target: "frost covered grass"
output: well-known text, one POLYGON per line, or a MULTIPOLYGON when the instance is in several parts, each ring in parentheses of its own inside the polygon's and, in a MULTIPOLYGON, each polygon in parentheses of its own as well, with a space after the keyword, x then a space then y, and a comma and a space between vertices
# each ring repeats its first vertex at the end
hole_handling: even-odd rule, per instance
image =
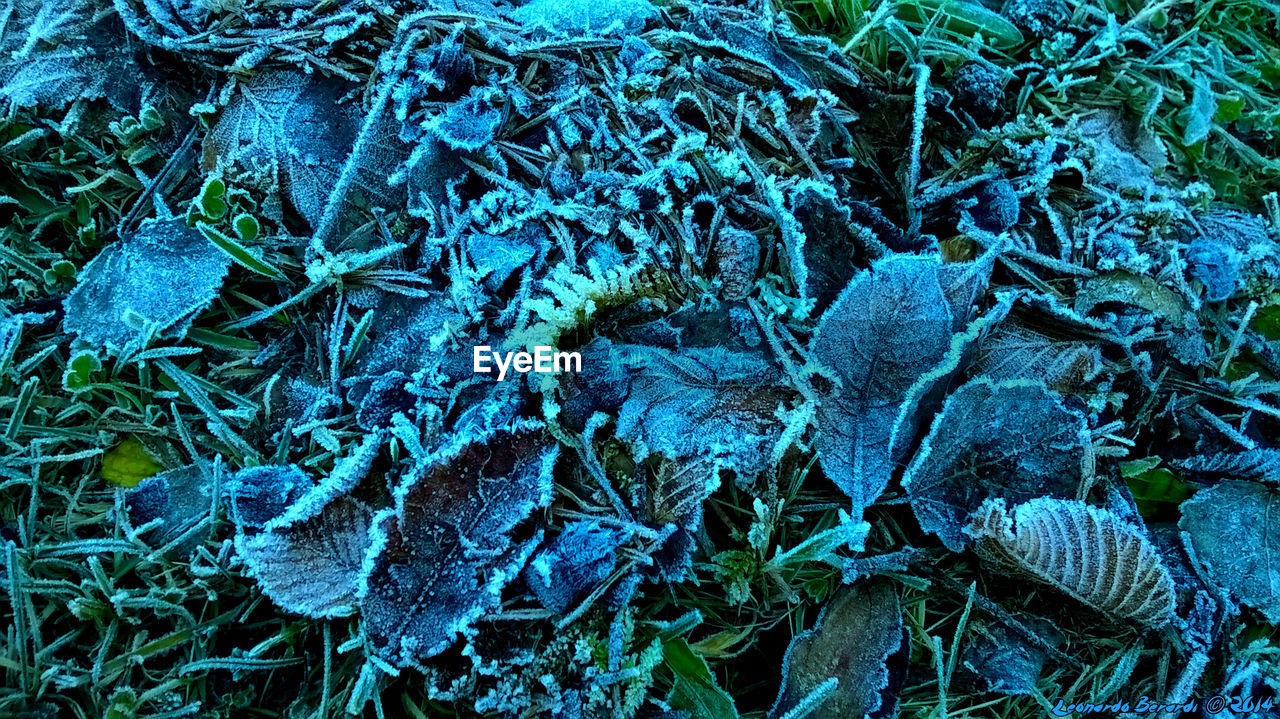
POLYGON ((1280 473, 1280 229, 1276 6, 1257 2, 871 0, 744 3, 434 0, 418 3, 9 0, 0 34, 0 676, 0 716, 31 717, 807 717, 1043 717, 1059 702, 1184 701, 1216 694, 1267 701, 1280 689, 1272 520, 1280 473), (479 348, 495 357, 579 356, 581 372, 476 373, 479 348))

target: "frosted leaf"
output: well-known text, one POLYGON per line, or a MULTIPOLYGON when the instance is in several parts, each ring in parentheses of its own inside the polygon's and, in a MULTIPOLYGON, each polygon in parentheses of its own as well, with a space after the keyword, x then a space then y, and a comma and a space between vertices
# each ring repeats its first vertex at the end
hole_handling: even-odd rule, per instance
MULTIPOLYGON (((968 262, 951 262, 938 265, 938 280, 951 311, 952 331, 959 332, 969 327, 976 311, 976 307, 983 297, 989 285, 991 269, 991 261, 976 260, 968 262)), ((991 317, 993 322, 1004 317, 994 317, 992 312, 987 312, 983 317, 991 317)), ((1001 303, 1012 302, 1012 299, 1002 299, 1001 303)))
POLYGON ((140 91, 140 69, 134 61, 130 38, 116 15, 110 11, 111 3, 92 0, 14 0, 6 4, 5 19, 0 25, 0 99, 14 106, 61 106, 79 99, 107 98, 117 109, 136 112, 140 91))
POLYGON ((467 96, 449 106, 444 112, 432 119, 427 126, 437 139, 453 150, 473 152, 483 149, 495 140, 504 119, 504 111, 493 103, 495 91, 489 88, 474 88, 467 96))
POLYGON ((1158 159, 1142 150, 1130 135, 1123 120, 1113 112, 1102 112, 1082 120, 1079 124, 1079 131, 1092 151, 1089 163, 1090 179, 1098 184, 1119 190, 1143 194, 1154 191, 1155 183, 1152 162, 1158 159))
POLYGON ((1199 236, 1217 241, 1229 246, 1250 258, 1255 258, 1275 252, 1276 244, 1269 231, 1268 224, 1262 217, 1240 208, 1229 206, 1217 206, 1208 211, 1196 214, 1195 219, 1202 232, 1199 236))
POLYGON ((618 58, 629 73, 635 76, 648 75, 662 70, 669 64, 664 55, 656 49, 653 45, 636 35, 627 35, 624 39, 618 54, 618 58))
POLYGON ((81 269, 74 289, 65 300, 64 328, 92 344, 119 350, 142 341, 143 331, 131 322, 144 322, 153 326, 163 338, 180 338, 184 336, 194 317, 216 297, 230 265, 230 258, 196 231, 178 220, 147 220, 133 233, 109 245, 81 269))
POLYGON ((553 540, 535 554, 526 567, 523 575, 526 583, 543 606, 556 613, 563 613, 598 584, 608 578, 615 568, 618 548, 628 540, 630 533, 617 529, 606 527, 595 521, 578 521, 570 524, 553 540))
MULTIPOLYGON (((124 492, 124 499, 130 523, 136 528, 155 519, 162 520, 161 526, 150 531, 150 541, 153 546, 161 546, 175 539, 209 517, 212 505, 211 488, 206 474, 193 464, 159 473, 143 479, 133 488, 124 492)), ((176 546, 179 553, 188 553, 205 538, 198 531, 176 546)))
POLYGON ((814 627, 796 636, 788 647, 783 664, 783 680, 778 697, 769 715, 773 719, 784 716, 822 684, 832 678, 838 681, 835 690, 806 715, 811 719, 839 719, 894 716, 897 698, 890 686, 891 672, 886 662, 905 647, 906 637, 898 595, 890 583, 877 581, 839 589, 824 606, 814 627))
POLYGON ((1121 271, 1117 271, 1091 278, 1083 283, 1075 299, 1075 308, 1078 313, 1089 315, 1100 305, 1115 303, 1137 307, 1165 320, 1174 327, 1180 328, 1186 326, 1193 316, 1183 297, 1173 290, 1160 284, 1153 278, 1121 271))
POLYGON ((752 233, 732 225, 726 225, 720 232, 710 254, 710 263, 716 270, 723 287, 723 297, 732 300, 744 299, 751 291, 756 281, 758 267, 762 253, 759 239, 752 233))
POLYGON ((314 486, 312 479, 296 465, 265 465, 245 468, 236 472, 229 478, 226 489, 230 500, 231 516, 236 523, 243 527, 260 528, 283 513, 314 486))
POLYGON ((1006 231, 1018 222, 1020 211, 1020 200, 1011 182, 1002 176, 994 179, 980 183, 969 192, 963 194, 955 204, 955 211, 968 211, 979 229, 995 233, 1006 231))
POLYGON ((912 385, 944 357, 950 346, 953 316, 939 279, 939 264, 933 257, 895 256, 875 264, 871 271, 858 275, 823 315, 813 339, 812 355, 837 375, 841 383, 818 411, 816 444, 823 470, 852 500, 859 511, 872 503, 888 484, 895 463, 902 457, 903 449, 889 446, 901 405, 912 385))
MULTIPOLYGON (((1048 655, 1045 649, 1029 641, 1025 637, 1001 623, 995 622, 988 623, 975 621, 970 624, 970 631, 965 640, 963 664, 988 691, 1014 696, 1029 695, 1034 692, 1048 655)), ((1035 617, 1018 617, 1019 621, 1054 645, 1060 644, 1063 638, 1051 622, 1035 617)))
POLYGON ((1204 141, 1215 126, 1214 117, 1218 109, 1217 95, 1211 87, 1212 81, 1204 72, 1196 72, 1193 79, 1193 89, 1191 101, 1179 114, 1179 118, 1185 123, 1185 127, 1182 141, 1185 146, 1190 146, 1204 141))
MULTIPOLYGON (((355 360, 355 375, 374 377, 394 372, 407 376, 422 368, 437 366, 442 359, 440 347, 451 335, 449 328, 461 328, 466 322, 443 292, 426 298, 394 296, 385 297, 375 309, 368 346, 355 360)), ((363 396, 364 388, 350 398, 355 405, 363 396)))
POLYGON ((611 31, 624 35, 628 35, 640 32, 647 21, 658 14, 658 9, 647 0, 533 0, 513 10, 511 14, 512 19, 530 29, 540 28, 556 34, 599 34, 611 31))
POLYGON ((961 551, 968 540, 962 530, 969 514, 990 497, 1001 497, 1017 503, 1041 496, 1074 497, 1081 477, 1088 435, 1084 417, 1062 405, 1060 396, 1038 383, 1024 380, 997 382, 980 377, 959 388, 947 400, 903 478, 903 487, 908 491, 915 516, 924 531, 935 533, 950 550, 961 551))
MULTIPOLYGON (((1233 275, 1232 265, 1238 261, 1240 278, 1245 281, 1257 278, 1270 281, 1280 278, 1280 245, 1272 238, 1268 223, 1259 216, 1235 207, 1221 206, 1195 216, 1200 232, 1190 238, 1192 248, 1203 241, 1217 247, 1206 259, 1212 260, 1214 255, 1224 255, 1227 261, 1208 264, 1201 270, 1212 279, 1219 275, 1230 281, 1233 275)), ((1194 264, 1196 259, 1188 251, 1188 260, 1193 263, 1191 269, 1194 273, 1197 269, 1194 264)))
MULTIPOLYGON (((950 84, 951 90, 958 105, 980 123, 987 124, 999 118, 1000 106, 1004 99, 1006 78, 1003 72, 988 63, 972 61, 963 63, 953 74, 950 84)), ((979 221, 979 226, 990 231, 999 231, 1006 228, 993 229, 979 221)))
POLYGON ((1188 265, 1188 273, 1203 284, 1206 290, 1205 299, 1211 302, 1223 301, 1231 297, 1242 284, 1242 258, 1238 250, 1222 242, 1200 236, 1186 248, 1186 258, 1188 265))
POLYGON ((974 372, 998 381, 1017 379, 1038 379, 1054 390, 1068 393, 1080 390, 1097 377, 1103 367, 1101 352, 1097 347, 1081 341, 1058 340, 1017 324, 1003 324, 987 339, 981 343, 975 361, 974 372))
POLYGON ((561 382, 563 393, 561 419, 565 426, 577 432, 581 432, 594 412, 616 412, 626 399, 630 386, 630 376, 625 359, 627 350, 625 345, 617 345, 605 340, 596 339, 582 347, 580 351, 584 359, 584 366, 596 367, 596 371, 562 375, 561 382))
POLYGON ((251 534, 238 534, 235 546, 250 575, 256 579, 264 594, 283 609, 314 618, 330 618, 348 615, 354 611, 357 580, 370 541, 369 530, 372 513, 361 504, 344 496, 328 504, 316 515, 282 528, 251 534))
POLYGON ((989 499, 975 512, 965 532, 975 539, 975 549, 983 558, 1047 584, 1107 615, 1158 628, 1174 618, 1176 601, 1174 584, 1158 553, 1141 528, 1109 512, 1080 501, 1038 497, 1008 510, 1004 499, 989 499))
POLYGON ((773 25, 767 29, 762 27, 758 17, 754 24, 729 20, 726 13, 710 6, 701 6, 695 14, 696 19, 686 23, 682 30, 695 36, 702 42, 772 71, 789 88, 800 91, 812 90, 814 86, 813 78, 773 37, 780 26, 773 25))
POLYGON ((367 430, 374 430, 388 426, 397 413, 409 413, 415 404, 416 395, 408 388, 412 381, 401 372, 393 371, 388 373, 372 378, 360 399, 356 420, 358 426, 367 430))
POLYGON ((478 233, 468 237, 467 255, 489 292, 497 293, 506 282, 525 265, 545 257, 551 246, 551 239, 546 230, 538 224, 530 222, 522 225, 518 228, 499 235, 478 233))
MULTIPOLYGON (((241 85, 205 138, 203 165, 210 171, 222 163, 232 162, 275 181, 281 193, 312 227, 316 226, 352 148, 364 117, 356 104, 341 102, 347 88, 339 81, 288 69, 275 69, 259 73, 241 85)), ((395 165, 407 155, 384 118, 378 125, 370 146, 355 169, 353 189, 363 194, 367 202, 389 207, 402 203, 402 191, 390 187, 387 181, 395 165)))
POLYGON ((333 470, 318 483, 292 501, 286 511, 266 522, 264 528, 269 530, 284 528, 315 516, 336 499, 351 492, 368 473, 371 465, 379 453, 384 435, 377 431, 365 436, 359 445, 335 464, 333 470))
POLYGON ((1050 36, 1061 29, 1070 21, 1071 7, 1063 0, 1008 0, 1004 6, 1003 14, 1020 29, 1036 36, 1050 36))
POLYGON ((1181 505, 1182 516, 1179 523, 1184 543, 1193 560, 1201 566, 1207 580, 1230 593, 1233 599, 1257 610, 1271 623, 1280 622, 1280 596, 1275 589, 1280 583, 1280 569, 1270 548, 1280 544, 1280 528, 1274 520, 1280 510, 1280 493, 1275 488, 1253 482, 1229 480, 1210 488, 1201 490, 1181 505))
POLYGON ((803 270, 791 269, 798 282, 803 278, 802 297, 815 299, 817 308, 825 308, 835 299, 858 270, 854 263, 861 253, 855 241, 855 232, 861 230, 874 233, 852 222, 850 208, 837 200, 836 189, 828 185, 807 182, 789 196, 790 210, 803 233, 788 233, 787 239, 798 242, 802 237, 803 247, 788 247, 793 262, 804 262, 803 270))
POLYGON ((720 348, 690 348, 677 352, 654 347, 632 347, 626 360, 633 369, 630 393, 618 413, 617 436, 642 445, 641 457, 655 452, 671 459, 699 457, 716 458, 735 471, 741 481, 748 481, 768 465, 771 452, 783 429, 776 413, 797 397, 785 384, 781 370, 759 355, 729 352, 720 348))
POLYGON ((413 469, 395 490, 395 510, 385 510, 374 518, 373 543, 366 558, 359 598, 365 629, 373 646, 389 660, 401 666, 414 665, 448 648, 481 615, 498 604, 500 592, 518 572, 532 550, 532 542, 512 543, 511 531, 531 513, 551 501, 552 473, 559 447, 545 440, 542 430, 528 423, 513 430, 501 430, 455 441, 413 469))
POLYGON ((656 554, 656 560, 659 576, 671 582, 681 582, 692 563, 693 554, 696 548, 695 537, 702 527, 705 500, 720 486, 719 474, 713 462, 706 458, 693 457, 675 461, 659 458, 646 467, 643 504, 645 520, 652 526, 675 525, 676 530, 656 554))
POLYGON ((1233 478, 1268 482, 1272 484, 1280 485, 1280 449, 1266 448, 1259 448, 1242 452, 1199 455, 1179 460, 1171 460, 1174 466, 1185 471, 1233 478))

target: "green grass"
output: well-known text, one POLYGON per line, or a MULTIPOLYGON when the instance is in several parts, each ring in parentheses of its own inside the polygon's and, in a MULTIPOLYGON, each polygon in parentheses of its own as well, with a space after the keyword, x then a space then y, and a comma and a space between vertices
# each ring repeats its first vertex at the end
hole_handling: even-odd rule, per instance
MULTIPOLYGON (((244 439, 259 396, 276 381, 251 361, 271 337, 229 326, 266 306, 261 278, 302 270, 280 247, 292 238, 257 236, 245 219, 257 211, 253 191, 229 181, 219 194, 198 178, 180 178, 169 196, 187 198, 233 253, 250 247, 237 279, 197 324, 186 344, 206 350, 141 363, 72 352, 52 320, 23 327, 21 339, 0 346, 0 500, 7 627, 0 630, 0 716, 175 717, 198 703, 203 716, 256 717, 342 715, 464 716, 466 709, 426 699, 422 684, 406 674, 376 686, 368 677, 356 619, 314 622, 281 613, 229 565, 231 527, 215 509, 190 562, 129 535, 116 519, 120 494, 103 475, 110 453, 137 440, 164 467, 178 466, 182 456, 220 454, 236 465, 271 461, 244 439)), ((891 3, 796 0, 787 6, 804 28, 831 35, 886 101, 885 119, 897 126, 865 141, 866 159, 884 146, 904 153, 909 139, 895 110, 910 106, 918 63, 931 67, 931 84, 942 89, 957 67, 978 57, 1010 72, 1012 114, 1063 120, 1084 108, 1120 108, 1163 141, 1174 175, 1208 180, 1219 199, 1263 211, 1263 196, 1280 188, 1280 51, 1275 4, 1252 2, 1080 3, 1069 14, 1074 43, 1021 39, 974 6, 934 1, 891 3)), ((777 692, 775 667, 790 637, 813 624, 819 604, 840 584, 841 567, 784 553, 835 523, 846 499, 825 483, 807 482, 807 459, 791 456, 788 480, 756 497, 728 484, 707 503, 705 545, 691 579, 635 609, 630 651, 638 656, 678 617, 695 608, 703 619, 688 641, 745 716, 762 716, 777 692)), ((58 133, 55 118, 20 114, 0 124, 0 213, 0 297, 10 312, 55 313, 79 269, 106 242, 121 219, 142 216, 167 160, 156 116, 58 133)), ((913 680, 900 692, 903 717, 1041 717, 1050 703, 1160 693, 1156 678, 1177 670, 1178 658, 1127 628, 1101 624, 1083 609, 1061 625, 1072 664, 1052 664, 1032 697, 999 697, 966 684, 959 657, 986 602, 1017 610, 1062 606, 1060 597, 983 573, 963 559, 938 563, 926 556, 910 571, 890 574, 903 584, 913 680)), ((888 551, 916 538, 904 504, 874 508, 868 551, 888 551)), ((927 171, 937 177, 956 158, 971 162, 954 135, 927 136, 922 153, 927 171)), ((307 467, 331 467, 336 452, 313 436, 288 458, 307 467)), ((1256 626, 1233 640, 1266 658, 1278 651, 1273 627, 1256 626)), ((1280 325, 1280 294, 1261 297, 1257 325, 1280 325)), ((598 647, 608 623, 592 616, 573 638, 598 647)), ((331 442, 346 445, 356 434, 338 429, 331 442)), ((659 669, 659 687, 675 684, 669 670, 659 669)), ((155 471, 140 460, 122 472, 155 471)))

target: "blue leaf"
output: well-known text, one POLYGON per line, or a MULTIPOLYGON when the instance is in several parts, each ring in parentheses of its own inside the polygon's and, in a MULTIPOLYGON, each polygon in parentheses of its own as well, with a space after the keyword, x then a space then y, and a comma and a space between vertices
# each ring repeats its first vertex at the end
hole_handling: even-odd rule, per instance
POLYGON ((1211 302, 1218 302, 1230 298, 1242 284, 1242 258, 1239 252, 1225 243, 1205 237, 1199 237, 1188 246, 1186 256, 1189 266, 1190 275, 1204 284, 1206 291, 1205 298, 1211 302))
POLYGON ((551 239, 547 231, 539 224, 528 222, 516 229, 498 235, 479 233, 468 237, 467 254, 488 291, 496 294, 507 280, 522 267, 545 257, 551 247, 551 239))
POLYGON ((378 652, 398 666, 416 665, 449 647, 481 615, 498 604, 500 592, 523 565, 536 543, 512 541, 511 531, 537 508, 550 503, 552 484, 551 470, 559 454, 557 445, 549 443, 536 423, 524 423, 513 429, 460 438, 411 470, 395 490, 395 509, 381 511, 374 519, 372 545, 366 559, 358 595, 367 635, 378 652))
POLYGON ((1236 601, 1255 609, 1270 623, 1280 623, 1280 598, 1275 589, 1280 583, 1280 564, 1271 548, 1280 543, 1280 526, 1274 521, 1280 501, 1280 492, 1275 487, 1248 481, 1228 480, 1202 491, 1182 504, 1179 524, 1184 544, 1195 566, 1201 568, 1205 579, 1236 601))
POLYGON ((943 359, 951 345, 954 318, 939 278, 941 264, 933 257, 897 255, 876 263, 871 270, 856 277, 823 315, 813 338, 812 356, 832 371, 841 383, 819 408, 816 445, 823 470, 852 500, 857 512, 874 502, 889 482, 894 465, 902 458, 904 447, 891 447, 891 439, 901 406, 913 384, 943 359))
MULTIPOLYGON (((1033 695, 1048 656, 1046 651, 1000 622, 972 622, 965 643, 963 666, 975 675, 989 691, 1012 696, 1033 695)), ((1062 644, 1062 636, 1051 622, 1035 617, 1019 617, 1019 621, 1054 645, 1062 644)))
POLYGON ((450 148, 466 152, 476 152, 486 147, 494 141, 504 121, 504 111, 494 104, 495 89, 487 88, 474 88, 467 96, 449 106, 445 111, 428 122, 427 126, 437 139, 450 148))
POLYGON ((1063 405, 1061 397, 1036 381, 1014 380, 999 383, 980 377, 965 384, 948 397, 921 448, 905 472, 902 483, 910 495, 912 507, 922 530, 937 534, 946 547, 960 552, 970 541, 963 530, 970 514, 989 498, 1005 498, 1013 505, 1037 497, 1075 498, 1083 472, 1089 438, 1084 417, 1063 405))
MULTIPOLYGON (((294 70, 277 69, 261 72, 242 84, 205 138, 203 164, 207 171, 232 162, 268 181, 314 229, 319 223, 332 191, 347 162, 364 117, 356 104, 342 101, 347 89, 338 81, 294 70)), ((403 188, 394 188, 388 183, 393 171, 409 154, 395 135, 393 123, 382 120, 375 127, 375 134, 364 154, 355 160, 353 189, 369 203, 391 208, 403 205, 403 188)))
POLYGON ((330 618, 353 614, 358 579, 370 540, 371 512, 361 504, 344 497, 327 504, 315 515, 280 528, 254 533, 239 533, 236 538, 237 551, 249 574, 256 579, 264 594, 284 610, 315 618, 330 618))
POLYGON ((79 99, 107 98, 117 109, 136 112, 145 75, 135 61, 124 27, 115 14, 109 11, 112 3, 95 0, 12 0, 5 4, 5 20, 0 25, 0 100, 19 107, 40 106, 59 107, 79 99))
POLYGON ((230 499, 231 517, 241 527, 263 528, 270 521, 282 515, 299 499, 315 486, 313 480, 296 465, 266 465, 245 468, 238 471, 229 478, 226 489, 230 499))
POLYGON ((773 719, 785 716, 804 705, 810 710, 800 715, 814 719, 844 719, 853 717, 892 716, 896 705, 895 692, 890 689, 891 674, 886 662, 907 645, 899 598, 891 584, 879 580, 840 589, 824 606, 814 627, 797 635, 787 649, 783 664, 783 680, 778 697, 769 715, 773 719), (833 690, 815 695, 831 679, 837 680, 833 690))
POLYGON ((606 527, 595 521, 578 521, 567 525, 563 532, 535 554, 524 570, 525 581, 543 606, 556 613, 564 613, 579 599, 608 577, 613 572, 617 558, 617 549, 629 539, 630 532, 606 527))
POLYGON ((205 539, 206 532, 192 531, 200 522, 211 519, 212 502, 210 476, 194 464, 159 473, 141 480, 135 487, 124 492, 124 500, 130 523, 136 528, 155 519, 161 519, 161 525, 150 532, 151 543, 157 547, 178 539, 185 533, 192 532, 175 546, 176 551, 181 554, 188 554, 205 539))
POLYGON ((372 432, 364 437, 360 444, 351 453, 335 463, 333 470, 318 483, 292 501, 286 510, 265 523, 264 528, 269 530, 285 528, 316 516, 335 500, 351 492, 368 473, 381 448, 385 436, 383 432, 372 432))
POLYGON ((627 35, 640 32, 647 21, 658 14, 658 9, 647 0, 533 0, 513 10, 511 18, 529 29, 543 29, 556 34, 599 34, 611 31, 627 35))
POLYGON ((184 336, 194 317, 214 299, 230 266, 228 257, 197 232, 177 220, 148 220, 135 233, 107 246, 80 271, 76 287, 65 300, 64 328, 91 344, 120 351, 127 347, 138 348, 145 337, 145 325, 157 331, 161 337, 180 338, 184 336))
POLYGON ((778 412, 787 410, 798 397, 786 384, 782 371, 760 355, 727 351, 718 347, 706 348, 695 347, 676 352, 655 347, 632 347, 625 362, 632 368, 631 390, 618 415, 617 435, 638 445, 640 458, 655 453, 674 460, 690 458, 714 459, 735 472, 740 482, 747 483, 769 465, 771 453, 784 428, 778 412))

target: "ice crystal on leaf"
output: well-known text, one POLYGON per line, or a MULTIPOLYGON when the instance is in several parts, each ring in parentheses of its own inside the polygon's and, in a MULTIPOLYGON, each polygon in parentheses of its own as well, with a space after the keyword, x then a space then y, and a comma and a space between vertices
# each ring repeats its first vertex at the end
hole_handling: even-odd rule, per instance
POLYGON ((1206 299, 1212 302, 1218 302, 1229 298, 1241 285, 1241 256, 1234 248, 1206 238, 1199 238, 1187 247, 1187 255, 1190 274, 1204 284, 1206 289, 1206 299))
POLYGON ((852 280, 823 316, 816 331, 812 350, 815 358, 833 372, 840 381, 833 394, 824 401, 818 415, 817 447, 824 472, 850 497, 859 511, 872 503, 887 485, 896 462, 901 459, 905 448, 891 446, 894 425, 910 388, 943 358, 951 344, 953 318, 939 278, 939 263, 932 257, 894 256, 878 263, 852 280))
POLYGON ((563 613, 577 600, 607 578, 614 570, 617 559, 617 549, 628 540, 628 532, 603 526, 598 522, 579 521, 569 524, 562 533, 535 554, 524 570, 524 579, 543 606, 552 611, 563 613))
POLYGON ((474 88, 467 96, 449 105, 447 110, 429 122, 427 126, 437 139, 453 150, 475 152, 489 145, 497 135, 504 117, 502 109, 495 105, 493 97, 495 91, 487 88, 474 88))
POLYGON ((43 106, 61 106, 77 100, 106 98, 119 109, 132 112, 137 110, 143 78, 133 58, 133 40, 127 36, 118 17, 108 11, 111 4, 94 0, 14 0, 6 5, 5 18, 0 27, 0 98, 12 107, 43 106), (118 82, 120 77, 131 77, 131 82, 118 82))
POLYGON ((261 528, 290 509, 292 505, 307 493, 315 485, 310 477, 295 465, 268 465, 244 468, 238 471, 229 478, 227 488, 232 517, 242 527, 261 528))
POLYGON ((677 352, 654 348, 632 348, 626 361, 634 366, 630 392, 618 415, 618 435, 641 446, 640 456, 656 453, 674 459, 715 457, 747 483, 767 465, 774 443, 782 433, 782 416, 795 394, 782 384, 782 372, 761 357, 712 348, 692 348, 677 352))
MULTIPOLYGON (((1047 651, 1001 623, 977 622, 971 625, 963 657, 963 666, 974 675, 974 679, 990 691, 1013 696, 1031 695, 1036 691, 1039 678, 1049 658, 1047 651)), ((1017 619, 1053 645, 1061 644, 1063 637, 1049 621, 1032 616, 1021 616, 1017 619)))
POLYGON ((138 349, 149 334, 171 338, 180 338, 185 335, 194 317, 214 299, 230 266, 230 259, 195 230, 175 219, 147 221, 136 232, 108 245, 79 272, 76 286, 64 303, 66 329, 91 344, 119 351, 129 348, 138 349))
POLYGON ((525 25, 526 30, 538 28, 562 35, 582 34, 587 35, 612 31, 621 34, 634 34, 643 29, 646 21, 657 13, 657 9, 647 0, 533 0, 516 8, 512 13, 512 18, 525 25))
POLYGON ((133 488, 124 493, 124 504, 131 524, 137 528, 159 519, 159 525, 148 534, 148 539, 153 546, 160 547, 176 541, 176 549, 181 553, 188 553, 206 538, 199 531, 200 523, 210 520, 214 501, 211 470, 190 465, 158 473, 142 480, 133 488))
POLYGON ((636 719, 680 711, 728 717, 762 715, 759 675, 736 671, 792 639, 773 716, 886 716, 940 693, 947 713, 976 712, 961 688, 1024 695, 1073 671, 1062 660, 1094 631, 1086 625, 1060 650, 1051 635, 1054 589, 1026 598, 995 574, 1029 576, 1147 632, 1132 657, 1190 656, 1189 672, 1230 639, 1220 618, 1243 604, 1274 620, 1266 518, 1276 485, 1276 200, 1241 202, 1266 176, 1213 166, 1266 138, 1256 96, 1214 52, 1172 92, 1116 81, 1186 8, 1131 22, 1131 9, 1074 14, 1071 32, 1057 32, 1058 1, 1005 2, 1006 19, 971 1, 882 4, 836 43, 799 33, 816 4, 441 0, 424 3, 142 0, 14 0, 0 23, 0 98, 9 111, 0 206, 13 226, 0 243, 0 384, 1 485, 23 503, 0 545, 16 638, 5 664, 23 697, 67 692, 97 713, 210 713, 218 672, 303 683, 295 699, 247 691, 256 714, 376 714, 403 705, 493 715, 636 719), (582 371, 476 371, 474 349, 580 352, 582 371), (67 626, 58 603, 139 655, 67 657, 91 632, 50 643, 49 628, 67 626), (103 513, 86 482, 133 480, 171 468, 115 495, 120 526, 105 539, 83 531, 103 513), (1134 95, 1121 114, 1080 110, 1072 98, 1092 85, 1134 95), (121 475, 121 434, 140 437, 164 459, 121 475), (149 650, 183 644, 163 692, 149 650), (212 635, 219 621, 245 621, 249 642, 212 635), (1171 168, 1193 166, 1211 181, 1181 185, 1171 168), (1088 73, 1053 74, 1066 52, 1088 73))
POLYGON ((783 666, 783 684, 769 717, 786 716, 825 683, 835 680, 835 688, 806 715, 812 717, 887 717, 895 714, 897 699, 890 685, 891 673, 886 663, 905 646, 906 639, 898 597, 892 586, 885 582, 868 582, 839 590, 824 607, 814 627, 798 635, 787 649, 783 666))
POLYGON ((1221 478, 1245 479, 1266 482, 1270 484, 1280 486, 1280 449, 1272 448, 1256 448, 1240 452, 1226 452, 1192 456, 1181 460, 1174 460, 1173 464, 1183 470, 1221 478))
POLYGON ((232 163, 261 178, 314 227, 319 225, 331 193, 348 162, 356 162, 354 187, 367 203, 384 206, 398 203, 401 190, 390 186, 387 179, 408 154, 384 120, 374 124, 377 130, 364 156, 349 158, 364 116, 355 102, 342 102, 349 89, 337 80, 289 69, 271 69, 260 72, 241 84, 205 139, 203 163, 208 170, 232 163))
POLYGON ((313 517, 257 533, 242 533, 236 537, 237 551, 249 574, 255 578, 265 594, 282 609, 317 618, 329 618, 351 614, 355 609, 355 594, 359 575, 370 540, 369 532, 371 517, 370 510, 354 500, 343 497, 328 504, 313 517))
POLYGON ((1280 580, 1280 568, 1268 548, 1280 540, 1280 529, 1272 519, 1280 495, 1274 487, 1247 481, 1229 480, 1201 491, 1182 505, 1179 525, 1186 548, 1210 581, 1233 599, 1258 611, 1269 622, 1280 621, 1280 601, 1273 590, 1280 580))
POLYGON ((998 382, 979 377, 950 394, 902 480, 911 497, 912 507, 922 529, 936 534, 948 548, 959 550, 969 542, 963 530, 969 514, 989 498, 1001 498, 1020 503, 1039 496, 1073 498, 1083 474, 1088 439, 1084 417, 1064 406, 1061 397, 1036 381, 1017 380, 998 382))
POLYGON ((415 665, 445 650, 481 615, 495 606, 503 587, 512 581, 531 553, 536 542, 513 537, 511 532, 537 508, 547 504, 551 491, 551 469, 558 455, 558 447, 548 442, 539 426, 527 422, 513 429, 457 439, 408 471, 395 489, 395 508, 381 511, 373 518, 373 540, 366 558, 357 598, 371 642, 388 660, 402 666, 415 665))

